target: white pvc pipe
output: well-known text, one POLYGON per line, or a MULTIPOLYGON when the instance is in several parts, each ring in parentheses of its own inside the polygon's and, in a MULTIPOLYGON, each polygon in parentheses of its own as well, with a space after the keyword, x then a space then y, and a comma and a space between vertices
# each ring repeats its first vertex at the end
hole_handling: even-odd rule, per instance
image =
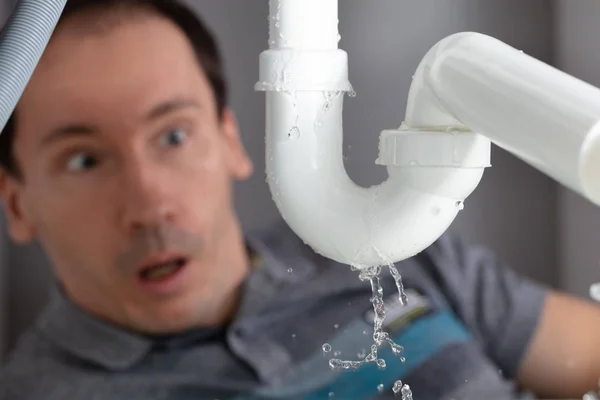
POLYGON ((255 88, 267 91, 266 106, 266 164, 267 180, 275 202, 284 219, 297 234, 318 253, 337 261, 362 267, 397 261, 412 256, 431 244, 446 230, 461 208, 462 202, 476 187, 489 160, 489 141, 467 134, 459 140, 445 141, 441 148, 453 149, 455 143, 459 143, 455 165, 448 161, 448 165, 429 164, 426 159, 430 152, 424 147, 437 133, 420 136, 413 147, 419 167, 388 166, 390 177, 384 184, 367 189, 357 186, 348 176, 343 165, 342 142, 342 109, 344 93, 353 91, 348 79, 348 55, 337 47, 339 36, 337 29, 337 0, 270 0, 271 17, 270 49, 260 55, 260 81, 255 88), (322 21, 322 27, 313 21, 322 21), (428 142, 419 141, 428 136, 428 142), (464 164, 469 167, 455 168, 464 164))
POLYGON ((495 143, 596 204, 600 206, 600 89, 567 74, 532 57, 494 38, 476 33, 459 33, 442 40, 428 52, 419 67, 409 95, 406 122, 410 126, 441 126, 457 121, 486 136, 495 143))
MULTIPOLYGON (((484 168, 446 168, 428 167, 412 168, 390 167, 390 178, 381 185, 365 189, 352 182, 344 169, 342 150, 342 95, 338 94, 329 99, 317 91, 305 91, 292 95, 281 92, 267 92, 267 152, 266 163, 267 179, 275 202, 284 219, 303 240, 321 254, 344 263, 359 266, 377 265, 410 257, 431 244, 448 228, 460 209, 461 202, 474 190, 482 175, 484 168)), ((483 142, 483 151, 490 151, 483 142)))
POLYGON ((336 49, 339 41, 338 28, 338 7, 337 0, 290 0, 286 1, 271 1, 269 6, 270 10, 269 24, 270 34, 270 48, 317 49, 336 49))
POLYGON ((600 114, 600 91, 487 36, 472 33, 452 35, 439 43, 426 55, 415 76, 410 92, 405 123, 398 129, 381 132, 378 164, 386 165, 389 177, 383 184, 366 189, 352 182, 344 169, 342 150, 342 109, 344 93, 353 91, 348 79, 347 53, 337 48, 337 0, 270 0, 271 28, 270 49, 262 53, 260 59, 260 81, 255 88, 266 91, 266 162, 267 180, 275 202, 284 219, 299 236, 318 253, 342 263, 363 267, 398 261, 415 255, 437 240, 454 220, 464 201, 477 186, 490 159, 490 139, 596 203, 600 202, 600 150, 597 125, 600 114), (312 20, 322 22, 322 27, 306 22, 312 20))

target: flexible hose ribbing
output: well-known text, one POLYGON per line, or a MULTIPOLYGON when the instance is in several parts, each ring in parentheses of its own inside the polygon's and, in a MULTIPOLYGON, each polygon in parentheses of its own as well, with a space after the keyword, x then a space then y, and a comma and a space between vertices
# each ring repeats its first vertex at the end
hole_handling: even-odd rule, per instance
POLYGON ((14 11, 6 23, 0 38, 0 131, 3 129, 15 107, 35 69, 48 43, 66 4, 67 0, 20 0, 15 7, 14 11))

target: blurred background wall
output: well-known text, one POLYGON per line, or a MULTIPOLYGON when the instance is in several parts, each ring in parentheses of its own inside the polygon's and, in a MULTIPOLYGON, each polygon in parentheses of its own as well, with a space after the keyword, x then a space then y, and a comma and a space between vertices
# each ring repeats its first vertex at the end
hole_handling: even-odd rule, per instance
MULTIPOLYGON (((428 49, 440 39, 455 32, 470 30, 492 35, 546 62, 552 63, 600 86, 600 56, 595 49, 594 34, 600 34, 600 29, 595 22, 600 14, 600 2, 593 0, 566 1, 530 0, 373 0, 342 0, 340 4, 341 47, 350 53, 350 77, 358 97, 346 99, 345 108, 345 141, 346 165, 351 177, 361 185, 373 185, 385 178, 384 170, 374 164, 380 130, 398 127, 403 119, 409 85, 417 65, 428 49)), ((599 234, 600 212, 546 177, 502 150, 494 147, 492 155, 493 167, 487 170, 479 187, 467 200, 465 207, 451 228, 461 233, 468 241, 489 246, 508 264, 523 274, 553 286, 565 288, 574 293, 585 295, 592 280, 600 281, 599 250, 593 241, 599 234)), ((244 141, 257 167, 254 178, 236 186, 236 205, 245 228, 252 228, 267 224, 278 217, 264 178, 264 94, 253 92, 253 86, 258 78, 258 54, 267 48, 268 0, 237 1, 233 0, 188 0, 190 4, 199 11, 218 37, 225 56, 231 86, 232 104, 238 116, 244 141)), ((10 348, 21 331, 30 324, 46 301, 48 285, 51 275, 46 257, 37 245, 17 246, 10 243, 4 231, 0 231, 0 357, 4 348, 10 348)), ((15 0, 2 0, 4 18, 10 13, 15 0)))

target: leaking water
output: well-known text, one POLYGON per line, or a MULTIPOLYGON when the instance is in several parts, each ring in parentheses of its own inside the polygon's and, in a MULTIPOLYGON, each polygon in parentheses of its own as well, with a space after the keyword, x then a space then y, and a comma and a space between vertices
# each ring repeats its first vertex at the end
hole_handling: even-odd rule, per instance
POLYGON ((300 136, 300 131, 298 127, 297 126, 293 126, 288 132, 288 138, 294 140, 298 139, 300 136))
POLYGON ((338 95, 339 96, 345 93, 341 91, 327 91, 323 92, 324 102, 322 107, 317 114, 313 126, 315 132, 319 130, 323 127, 323 119, 325 114, 331 109, 332 105, 332 101, 336 99, 338 95))
MULTIPOLYGON (((359 279, 362 281, 369 281, 371 286, 372 296, 370 300, 373 306, 374 312, 374 326, 373 337, 374 343, 371 345, 370 352, 363 357, 358 353, 359 360, 351 361, 345 361, 338 358, 334 358, 330 359, 329 364, 332 369, 357 369, 368 363, 375 363, 379 369, 385 369, 386 363, 384 359, 379 358, 378 353, 379 349, 385 345, 389 345, 394 355, 401 356, 404 350, 403 347, 395 343, 383 329, 383 325, 386 315, 383 297, 383 288, 381 285, 379 276, 383 267, 380 266, 361 269, 359 273, 359 279)), ((392 262, 387 264, 390 273, 394 279, 399 293, 399 300, 402 305, 407 305, 407 299, 400 274, 392 262)), ((412 400, 412 393, 408 385, 404 385, 401 381, 395 381, 393 389, 394 393, 401 393, 403 400, 412 400)), ((401 362, 405 362, 404 357, 401 357, 401 362)), ((358 269, 354 266, 353 270, 358 269)))

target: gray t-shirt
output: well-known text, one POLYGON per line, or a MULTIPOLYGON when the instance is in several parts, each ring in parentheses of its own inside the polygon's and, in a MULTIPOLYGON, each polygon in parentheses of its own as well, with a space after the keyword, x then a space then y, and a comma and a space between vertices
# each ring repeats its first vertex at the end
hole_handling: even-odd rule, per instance
POLYGON ((384 269, 382 276, 387 308, 386 330, 397 343, 404 347, 404 362, 387 347, 378 353, 387 363, 385 370, 369 364, 356 371, 329 369, 328 359, 332 357, 355 360, 371 347, 373 326, 370 284, 358 280, 358 272, 315 254, 283 224, 267 230, 247 235, 248 244, 261 257, 261 264, 246 280, 240 309, 233 323, 222 330, 200 330, 171 337, 149 338, 120 330, 85 313, 58 293, 35 325, 23 336, 0 377, 0 400, 84 400, 107 399, 115 400, 286 399, 394 399, 391 386, 398 378, 410 386, 415 400, 439 400, 525 399, 530 397, 516 392, 513 380, 534 333, 543 305, 546 289, 519 276, 505 267, 490 253, 483 249, 465 246, 448 234, 420 254, 397 264, 409 296, 408 307, 399 305, 395 282, 384 269), (323 343, 331 344, 332 352, 323 353, 323 343))

